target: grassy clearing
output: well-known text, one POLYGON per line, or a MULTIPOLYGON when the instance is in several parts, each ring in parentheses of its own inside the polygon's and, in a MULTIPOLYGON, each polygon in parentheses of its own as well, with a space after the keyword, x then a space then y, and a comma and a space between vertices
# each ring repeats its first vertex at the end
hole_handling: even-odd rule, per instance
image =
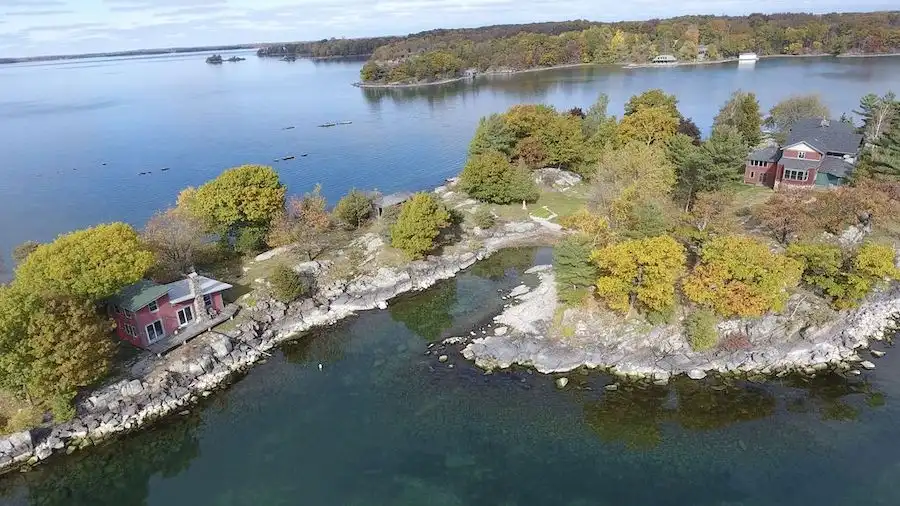
POLYGON ((536 202, 527 205, 527 209, 522 209, 521 203, 515 204, 493 206, 492 210, 503 219, 510 221, 528 220, 530 214, 540 217, 549 217, 551 212, 558 216, 551 221, 557 221, 561 218, 568 216, 585 206, 589 199, 589 185, 579 185, 566 192, 544 191, 536 202))

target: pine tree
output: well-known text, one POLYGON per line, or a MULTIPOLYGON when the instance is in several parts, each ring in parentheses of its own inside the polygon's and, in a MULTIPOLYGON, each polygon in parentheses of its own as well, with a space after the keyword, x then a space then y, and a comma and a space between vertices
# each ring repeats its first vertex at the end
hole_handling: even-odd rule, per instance
POLYGON ((553 261, 559 299, 565 303, 574 305, 580 303, 588 293, 588 289, 597 279, 596 268, 591 264, 590 259, 592 243, 589 238, 581 234, 575 234, 565 238, 555 246, 553 261))
POLYGON ((430 194, 424 193, 418 193, 403 205, 397 221, 391 230, 391 245, 403 251, 412 259, 420 258, 435 248, 435 240, 443 229, 450 225, 450 214, 436 198, 430 194))

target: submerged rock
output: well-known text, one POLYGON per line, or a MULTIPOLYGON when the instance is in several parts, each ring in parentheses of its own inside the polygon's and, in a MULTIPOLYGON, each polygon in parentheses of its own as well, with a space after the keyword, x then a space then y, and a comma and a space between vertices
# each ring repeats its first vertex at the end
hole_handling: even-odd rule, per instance
POLYGON ((557 387, 561 389, 566 387, 569 381, 567 377, 563 377, 556 379, 555 383, 557 387))
POLYGON ((868 370, 873 370, 876 368, 875 364, 869 361, 864 361, 860 363, 861 367, 868 370))
POLYGON ((693 380, 700 380, 705 379, 707 375, 705 371, 698 369, 691 369, 687 374, 688 377, 693 380))

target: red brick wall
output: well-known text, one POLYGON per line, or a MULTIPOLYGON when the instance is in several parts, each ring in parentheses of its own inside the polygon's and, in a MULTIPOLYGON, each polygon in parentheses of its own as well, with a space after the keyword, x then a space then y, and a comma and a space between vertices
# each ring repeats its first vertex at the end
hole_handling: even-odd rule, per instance
MULTIPOLYGON (((804 159, 813 160, 821 160, 821 154, 817 152, 813 151, 806 151, 804 159)), ((782 156, 789 158, 799 158, 798 154, 801 151, 797 150, 785 150, 782 156)))

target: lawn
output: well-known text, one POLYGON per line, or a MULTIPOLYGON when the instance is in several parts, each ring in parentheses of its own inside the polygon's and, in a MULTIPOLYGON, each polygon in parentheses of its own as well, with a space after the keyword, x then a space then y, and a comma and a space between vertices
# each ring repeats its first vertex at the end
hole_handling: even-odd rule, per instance
POLYGON ((590 190, 589 186, 584 184, 574 187, 565 193, 553 191, 543 191, 537 201, 527 205, 527 210, 522 209, 522 204, 496 205, 491 208, 501 218, 512 221, 527 220, 530 214, 545 219, 552 213, 558 216, 551 221, 557 221, 561 218, 573 214, 578 210, 586 205, 589 199, 590 190))

